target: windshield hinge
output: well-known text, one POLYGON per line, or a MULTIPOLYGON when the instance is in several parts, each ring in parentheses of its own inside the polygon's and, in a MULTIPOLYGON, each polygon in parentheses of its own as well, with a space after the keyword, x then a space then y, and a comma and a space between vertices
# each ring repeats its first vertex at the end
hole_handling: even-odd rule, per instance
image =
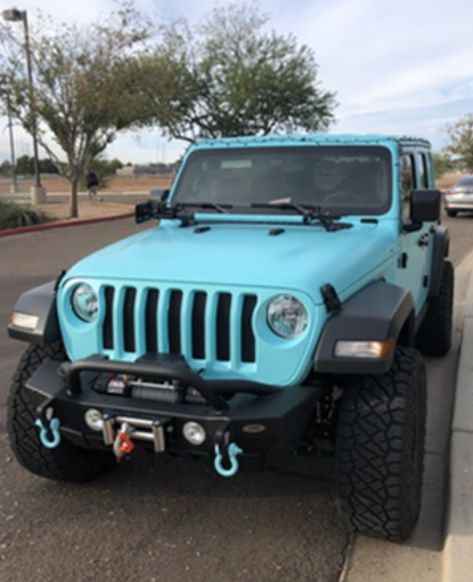
POLYGON ((337 312, 341 309, 342 304, 334 287, 330 284, 326 284, 320 288, 321 293, 328 313, 337 312))

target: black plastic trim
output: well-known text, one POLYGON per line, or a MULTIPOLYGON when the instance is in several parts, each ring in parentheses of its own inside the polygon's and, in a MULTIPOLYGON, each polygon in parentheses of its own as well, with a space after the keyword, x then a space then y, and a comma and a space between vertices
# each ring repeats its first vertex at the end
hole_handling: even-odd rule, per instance
POLYGON ((172 290, 170 296, 168 322, 169 352, 173 355, 179 355, 181 352, 181 309, 183 296, 183 292, 180 290, 172 290))
POLYGON ((159 291, 156 289, 149 289, 147 296, 145 310, 146 349, 148 353, 156 353, 158 350, 157 316, 159 296, 159 291))
POLYGON ((58 323, 55 302, 55 291, 56 281, 52 281, 29 290, 22 294, 18 299, 14 307, 14 311, 37 316, 38 318, 38 323, 34 331, 8 324, 8 333, 10 337, 24 342, 42 345, 47 345, 55 342, 61 339, 61 335, 58 323))
POLYGON ((335 347, 338 340, 368 341, 373 340, 384 341, 392 338, 396 340, 409 317, 413 316, 414 304, 411 294, 404 289, 383 281, 377 281, 368 286, 343 303, 341 311, 333 315, 327 322, 321 336, 315 355, 314 368, 315 372, 341 374, 364 373, 370 373, 374 374, 387 372, 392 363, 393 353, 383 359, 351 358, 335 357, 335 347))
POLYGON ((254 295, 245 295, 243 303, 242 323, 241 334, 241 360, 246 363, 255 362, 256 358, 256 354, 255 337, 253 331, 253 327, 252 320, 257 301, 257 297, 254 295))
POLYGON ((232 295, 229 293, 220 293, 218 298, 216 327, 217 341, 217 360, 222 361, 230 361, 230 315, 232 300, 232 295))
POLYGON ((136 289, 132 287, 126 287, 125 296, 123 306, 123 321, 124 347, 125 351, 130 353, 135 352, 135 311, 136 289))
POLYGON ((445 259, 448 255, 449 251, 449 234, 447 229, 440 225, 433 226, 433 244, 431 270, 429 297, 435 297, 439 294, 442 279, 445 259))
POLYGON ((192 312, 192 357, 195 359, 205 359, 205 317, 207 298, 207 293, 200 291, 195 293, 194 298, 192 312))

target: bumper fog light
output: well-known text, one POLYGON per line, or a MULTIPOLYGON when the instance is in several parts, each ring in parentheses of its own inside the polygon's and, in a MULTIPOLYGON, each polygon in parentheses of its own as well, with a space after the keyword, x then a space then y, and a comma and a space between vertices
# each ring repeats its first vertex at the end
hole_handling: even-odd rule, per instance
POLYGON ((206 437, 206 432, 204 428, 197 422, 192 421, 184 424, 183 429, 183 434, 187 441, 191 444, 195 446, 199 446, 205 441, 206 437))
POLYGON ((335 348, 335 357, 360 358, 378 359, 386 357, 392 352, 395 347, 395 342, 392 338, 385 341, 338 341, 335 348))
POLYGON ((98 410, 94 409, 89 409, 85 412, 84 419, 88 427, 95 431, 103 431, 103 418, 101 414, 98 410))
POLYGON ((12 312, 11 323, 14 326, 23 328, 31 330, 35 330, 39 319, 38 316, 28 314, 19 312, 12 312))

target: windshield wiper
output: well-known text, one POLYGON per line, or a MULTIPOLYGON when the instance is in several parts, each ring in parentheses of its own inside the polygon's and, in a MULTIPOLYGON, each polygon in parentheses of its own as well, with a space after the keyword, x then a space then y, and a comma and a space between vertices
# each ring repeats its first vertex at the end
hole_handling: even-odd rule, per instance
POLYGON ((180 220, 182 226, 188 226, 196 224, 195 213, 189 210, 192 208, 213 209, 219 214, 228 212, 229 209, 234 207, 229 204, 217 204, 204 202, 200 203, 178 203, 172 206, 167 206, 166 203, 151 200, 135 206, 135 221, 139 224, 147 221, 151 219, 176 219, 180 220))
POLYGON ((303 216, 303 223, 320 225, 328 231, 332 231, 349 228, 353 225, 347 223, 335 223, 335 221, 340 219, 341 215, 335 215, 323 210, 320 206, 306 205, 291 203, 254 203, 250 205, 253 208, 274 208, 284 210, 292 210, 303 216))
POLYGON ((211 209, 215 210, 219 213, 228 213, 228 209, 232 209, 234 205, 228 204, 220 204, 208 202, 192 203, 187 203, 178 203, 172 207, 177 209, 182 208, 194 208, 211 209))

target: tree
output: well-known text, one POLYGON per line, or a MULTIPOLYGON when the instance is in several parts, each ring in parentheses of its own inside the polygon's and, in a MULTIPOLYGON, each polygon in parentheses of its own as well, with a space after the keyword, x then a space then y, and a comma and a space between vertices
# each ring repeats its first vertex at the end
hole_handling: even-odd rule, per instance
POLYGON ((161 40, 153 52, 142 56, 139 67, 129 73, 141 90, 140 110, 143 124, 157 122, 169 136, 191 142, 201 137, 235 136, 299 130, 325 130, 333 121, 333 111, 336 105, 334 94, 320 88, 317 77, 318 70, 313 51, 305 45, 299 46, 294 36, 286 36, 264 30, 268 19, 252 5, 231 4, 227 6, 218 5, 193 35, 185 20, 161 28, 161 40))
POLYGON ((443 152, 433 152, 433 160, 435 172, 436 176, 440 176, 445 173, 454 169, 455 165, 450 158, 447 153, 443 152))
MULTIPOLYGON (((129 86, 121 71, 125 60, 129 63, 137 49, 150 34, 150 27, 129 4, 123 4, 118 10, 110 15, 105 24, 89 24, 85 27, 61 24, 60 28, 55 28, 50 19, 40 21, 31 36, 34 61, 35 100, 39 123, 37 140, 71 184, 70 217, 78 216, 78 189, 80 180, 91 161, 113 141, 117 132, 133 125, 135 119, 130 106, 132 97, 129 86)), ((2 66, 2 87, 11 94, 12 109, 26 130, 31 131, 32 126, 26 76, 23 64, 24 54, 13 30, 5 25, 2 31, 4 54, 2 66)))
POLYGON ((12 170, 12 166, 10 161, 6 160, 5 159, 0 166, 0 174, 3 176, 11 176, 12 170))
POLYGON ((447 127, 449 142, 446 151, 460 168, 473 174, 473 113, 460 119, 455 123, 447 127))
POLYGON ((118 169, 121 169, 123 166, 122 162, 116 158, 111 160, 106 159, 100 155, 91 161, 91 162, 86 170, 93 172, 97 175, 99 179, 100 187, 105 187, 107 184, 107 178, 111 176, 116 175, 118 169))
MULTIPOLYGON (((30 176, 34 174, 34 158, 27 155, 23 155, 16 160, 16 170, 17 174, 21 175, 30 176)), ((50 174, 57 174, 61 172, 56 165, 50 158, 39 159, 39 169, 41 173, 50 174)))

